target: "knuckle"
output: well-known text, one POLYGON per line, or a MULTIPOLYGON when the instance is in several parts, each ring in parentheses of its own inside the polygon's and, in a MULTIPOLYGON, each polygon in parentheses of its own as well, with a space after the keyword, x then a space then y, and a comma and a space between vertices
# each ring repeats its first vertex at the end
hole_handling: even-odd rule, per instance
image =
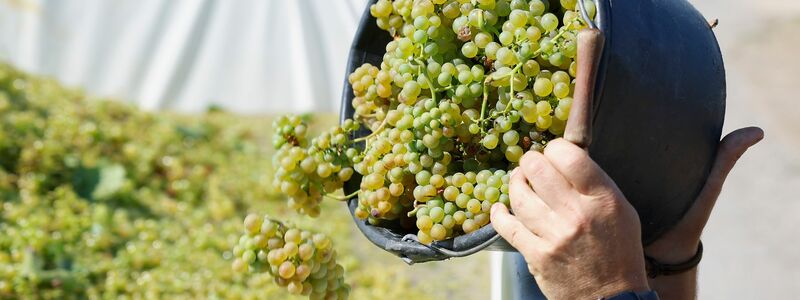
POLYGON ((557 159, 560 159, 567 170, 574 171, 578 171, 584 168, 585 163, 586 159, 585 155, 578 153, 569 153, 569 154, 557 157, 557 159))
POLYGON ((528 193, 527 193, 526 189, 531 189, 527 185, 519 182, 512 182, 509 189, 509 196, 511 201, 511 205, 513 209, 519 209, 525 206, 528 199, 527 198, 528 193))
POLYGON ((529 175, 536 175, 543 169, 544 163, 544 158, 542 154, 534 151, 526 153, 521 162, 522 167, 524 172, 529 175))
POLYGON ((525 201, 521 199, 517 198, 520 196, 515 197, 513 194, 511 197, 510 195, 511 203, 511 207, 512 211, 516 212, 520 212, 525 210, 527 206, 525 201))
POLYGON ((556 243, 542 248, 541 251, 541 256, 542 260, 549 261, 550 261, 554 260, 565 247, 561 244, 556 243))
POLYGON ((525 249, 527 248, 525 243, 527 242, 524 238, 524 233, 521 228, 517 227, 515 227, 511 230, 510 234, 510 238, 509 242, 517 249, 525 249))
POLYGON ((582 217, 577 217, 574 222, 574 224, 566 229, 564 239, 566 241, 571 241, 578 240, 581 236, 585 234, 591 230, 591 222, 589 219, 582 217))

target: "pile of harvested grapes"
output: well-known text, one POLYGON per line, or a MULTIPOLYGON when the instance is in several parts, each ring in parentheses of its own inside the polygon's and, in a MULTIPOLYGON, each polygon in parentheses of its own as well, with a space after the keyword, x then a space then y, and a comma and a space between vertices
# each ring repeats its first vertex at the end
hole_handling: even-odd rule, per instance
MULTIPOLYGON (((494 203, 508 204, 508 174, 526 151, 542 151, 548 142, 563 135, 570 112, 576 74, 577 33, 586 26, 576 0, 378 0, 370 9, 379 26, 395 39, 388 43, 380 66, 365 64, 348 76, 355 96, 352 102, 355 112, 352 118, 314 138, 308 138, 305 122, 296 116, 277 120, 274 143, 278 151, 274 161, 276 188, 290 196, 290 206, 311 216, 319 215, 319 203, 325 197, 343 200, 358 197, 357 217, 379 226, 390 222, 416 232, 419 241, 426 244, 470 233, 488 224, 490 208, 494 203), (350 195, 336 194, 353 176, 360 176, 360 190, 350 195), (370 135, 355 137, 360 129, 368 129, 370 135)), ((592 19, 596 13, 595 3, 586 0, 586 13, 592 19)))
MULTIPOLYGON (((106 101, 88 101, 82 92, 63 88, 57 82, 28 75, 4 64, 0 64, 0 299, 245 299, 286 298, 286 292, 273 284, 270 275, 245 276, 230 268, 233 257, 230 246, 242 232, 241 211, 264 211, 283 216, 288 212, 271 186, 270 161, 269 134, 259 133, 259 128, 269 129, 269 123, 220 112, 212 112, 194 117, 144 112, 124 104, 106 101)), ((309 258, 309 248, 299 241, 314 241, 317 250, 310 254, 318 264, 297 268, 294 272, 308 277, 316 288, 342 283, 343 268, 339 266, 329 237, 277 223, 272 227, 261 227, 297 240, 300 258, 309 258), (319 265, 328 273, 321 275, 319 265)), ((345 225, 348 218, 331 218, 345 225)))

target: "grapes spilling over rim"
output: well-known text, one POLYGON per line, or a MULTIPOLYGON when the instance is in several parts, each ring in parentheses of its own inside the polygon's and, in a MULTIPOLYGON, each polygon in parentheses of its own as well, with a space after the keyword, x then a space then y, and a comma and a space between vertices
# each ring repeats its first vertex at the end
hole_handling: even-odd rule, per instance
MULTIPOLYGON (((509 205, 508 171, 515 167, 526 151, 542 151, 548 142, 563 135, 570 112, 577 68, 577 32, 586 27, 576 0, 379 0, 369 8, 379 27, 395 38, 388 43, 380 66, 366 64, 356 69, 348 78, 354 93, 352 119, 309 141, 302 118, 288 116, 276 121, 275 145, 279 150, 275 158, 276 173, 274 185, 290 197, 289 206, 314 217, 319 214, 319 203, 323 197, 343 200, 358 197, 357 217, 375 225, 391 223, 416 232, 420 242, 427 244, 472 232, 488 224, 490 207, 497 202, 509 205), (350 195, 339 196, 335 194, 356 173, 362 176, 359 190, 350 195), (352 139, 353 133, 362 128, 370 129, 369 136, 352 139)), ((593 18, 597 12, 594 2, 586 0, 586 15, 593 18)))

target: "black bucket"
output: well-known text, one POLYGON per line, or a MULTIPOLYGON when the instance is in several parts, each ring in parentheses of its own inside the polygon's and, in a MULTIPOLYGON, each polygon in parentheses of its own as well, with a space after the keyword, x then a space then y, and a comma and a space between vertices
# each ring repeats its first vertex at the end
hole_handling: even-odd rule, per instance
MULTIPOLYGON (((694 7, 684 0, 596 0, 597 10, 596 24, 606 38, 595 87, 592 123, 593 141, 589 149, 591 157, 611 176, 638 212, 642 226, 643 244, 649 244, 675 225, 690 208, 708 176, 720 139, 725 110, 726 87, 724 66, 718 43, 708 23, 694 7)), ((411 263, 439 260, 472 254, 483 249, 512 250, 489 225, 471 233, 427 246, 414 241, 411 231, 373 226, 353 216, 358 227, 371 242, 411 263)), ((377 27, 375 18, 370 15, 369 8, 376 0, 369 0, 350 52, 347 75, 366 62, 380 66, 387 42, 391 41, 390 35, 377 27)), ((351 104, 354 95, 349 82, 345 79, 341 113, 341 120, 352 117, 354 110, 351 104)), ((358 190, 360 177, 354 177, 345 187, 346 195, 358 190)), ((348 202, 351 215, 357 206, 357 198, 348 202)))

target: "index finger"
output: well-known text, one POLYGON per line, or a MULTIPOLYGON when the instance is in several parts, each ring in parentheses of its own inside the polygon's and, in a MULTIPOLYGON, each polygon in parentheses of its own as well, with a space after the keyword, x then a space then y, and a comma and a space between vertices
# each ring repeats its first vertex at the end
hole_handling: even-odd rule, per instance
POLYGON ((510 214, 506 206, 500 203, 496 203, 492 207, 490 216, 491 220, 491 224, 497 233, 501 236, 530 261, 541 261, 537 258, 540 254, 543 240, 532 232, 514 216, 510 214))
POLYGON ((609 187, 616 187, 616 185, 600 166, 592 160, 587 152, 575 145, 563 139, 559 139, 549 142, 545 150, 544 154, 556 170, 580 193, 586 195, 590 195, 609 190, 609 187))

